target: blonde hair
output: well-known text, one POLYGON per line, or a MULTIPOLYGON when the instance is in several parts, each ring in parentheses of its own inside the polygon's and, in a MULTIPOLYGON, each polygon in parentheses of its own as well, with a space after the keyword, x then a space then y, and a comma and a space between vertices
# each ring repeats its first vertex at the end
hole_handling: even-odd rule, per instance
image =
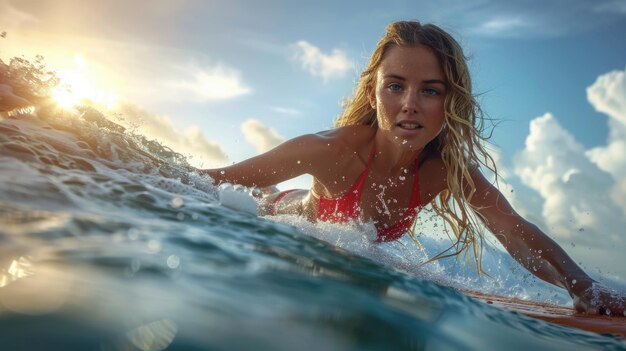
MULTIPOLYGON (((497 175, 495 163, 483 144, 489 138, 481 136, 485 129, 483 114, 473 94, 470 74, 462 48, 452 36, 440 28, 432 24, 423 25, 416 21, 398 21, 387 26, 385 35, 380 39, 367 66, 361 75, 353 97, 345 102, 344 110, 335 122, 335 128, 350 125, 366 125, 377 126, 377 116, 368 99, 368 86, 374 86, 377 71, 387 51, 394 46, 412 47, 423 46, 432 49, 438 60, 444 73, 447 85, 447 91, 444 102, 445 110, 445 127, 437 137, 426 146, 426 152, 439 154, 447 169, 447 190, 442 191, 432 205, 434 209, 451 228, 454 234, 453 243, 449 248, 432 258, 428 262, 441 258, 459 255, 473 250, 477 270, 481 271, 483 233, 470 209, 474 209, 470 202, 476 189, 470 174, 472 170, 482 164, 497 175)), ((414 240, 415 224, 409 233, 414 240)))

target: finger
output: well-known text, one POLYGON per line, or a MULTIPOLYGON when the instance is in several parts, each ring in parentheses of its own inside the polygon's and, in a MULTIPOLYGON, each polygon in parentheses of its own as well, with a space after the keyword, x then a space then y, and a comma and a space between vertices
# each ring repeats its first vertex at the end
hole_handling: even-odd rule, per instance
POLYGON ((573 306, 577 313, 584 313, 593 314, 597 313, 597 310, 594 311, 594 309, 589 307, 591 307, 586 299, 583 299, 579 297, 574 297, 573 302, 574 306, 573 306))
POLYGON ((617 296, 613 295, 608 298, 604 299, 603 303, 600 306, 606 307, 607 310, 605 314, 615 316, 626 316, 625 310, 626 308, 626 299, 622 296, 617 296))
POLYGON ((599 308, 598 306, 597 313, 600 315, 606 315, 610 316, 612 313, 611 314, 611 309, 607 308, 604 306, 600 306, 599 308))
POLYGON ((615 305, 610 306, 610 315, 615 316, 620 316, 626 317, 626 307, 623 303, 621 304, 615 305))
POLYGON ((594 315, 599 313, 598 309, 590 308, 589 306, 585 305, 578 305, 574 306, 574 308, 577 313, 586 314, 592 314, 594 315))

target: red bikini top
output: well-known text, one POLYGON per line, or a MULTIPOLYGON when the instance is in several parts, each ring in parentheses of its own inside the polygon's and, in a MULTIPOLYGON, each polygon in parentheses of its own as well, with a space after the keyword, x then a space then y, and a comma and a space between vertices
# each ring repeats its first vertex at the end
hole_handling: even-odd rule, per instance
MULTIPOLYGON (((359 204, 362 190, 375 154, 375 146, 373 146, 366 167, 349 190, 341 196, 337 198, 327 198, 320 196, 317 217, 320 220, 335 223, 341 223, 360 218, 360 209, 359 204)), ((380 225, 376 224, 378 235, 376 242, 385 242, 399 239, 411 226, 415 219, 417 213, 416 209, 421 206, 419 189, 418 166, 418 159, 415 160, 415 176, 411 198, 403 217, 400 221, 390 226, 380 225)))

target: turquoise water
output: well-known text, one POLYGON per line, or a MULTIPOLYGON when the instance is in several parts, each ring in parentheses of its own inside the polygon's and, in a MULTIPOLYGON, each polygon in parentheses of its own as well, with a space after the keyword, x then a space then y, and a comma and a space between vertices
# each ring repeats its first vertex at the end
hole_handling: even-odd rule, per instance
POLYGON ((422 262, 448 243, 437 236, 438 224, 426 210, 421 217, 424 230, 420 247, 407 238, 396 243, 373 245, 367 228, 308 223, 296 217, 259 218, 242 210, 250 200, 232 199, 224 206, 226 192, 214 187, 209 179, 194 174, 179 154, 119 127, 94 111, 78 114, 41 110, 0 119, 0 350, 465 350, 626 350, 626 342, 613 337, 557 326, 494 308, 471 299, 452 288, 464 288, 562 304, 572 303, 564 292, 537 281, 496 248, 487 253, 484 264, 491 277, 478 277, 469 265, 450 259, 421 267, 422 262))

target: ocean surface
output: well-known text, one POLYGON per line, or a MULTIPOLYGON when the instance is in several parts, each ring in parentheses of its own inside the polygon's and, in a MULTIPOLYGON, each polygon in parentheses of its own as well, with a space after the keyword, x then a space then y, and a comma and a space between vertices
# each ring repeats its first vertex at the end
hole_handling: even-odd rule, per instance
POLYGON ((566 292, 537 280, 494 245, 485 249, 484 268, 489 275, 477 275, 470 259, 448 259, 421 264, 450 244, 442 224, 428 207, 420 214, 418 243, 406 237, 394 243, 372 244, 374 232, 368 226, 313 224, 292 216, 256 217, 252 198, 242 189, 214 186, 209 178, 196 175, 183 156, 112 121, 93 109, 68 112, 49 108, 0 117, 0 350, 424 350, 626 350, 626 342, 617 338, 554 325, 490 306, 470 298, 457 291, 466 289, 564 305, 572 304, 566 292))

